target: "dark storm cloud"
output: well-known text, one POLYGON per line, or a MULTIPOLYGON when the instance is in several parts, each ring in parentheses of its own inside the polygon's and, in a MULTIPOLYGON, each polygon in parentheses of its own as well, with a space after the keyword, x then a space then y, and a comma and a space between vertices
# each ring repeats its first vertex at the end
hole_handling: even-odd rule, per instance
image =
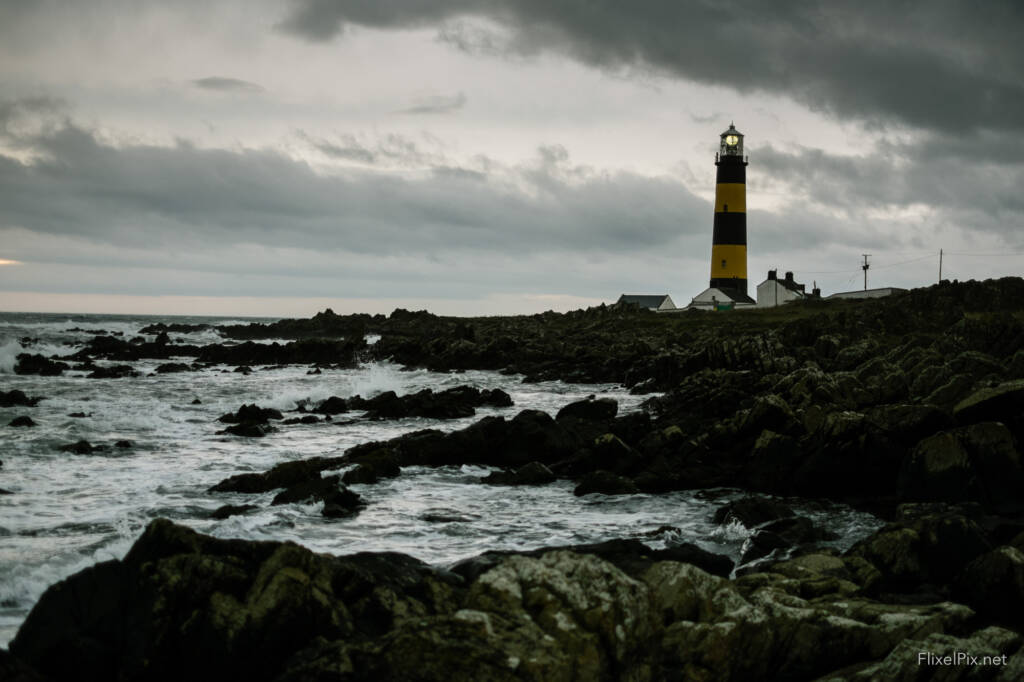
POLYGON ((192 84, 199 88, 212 91, 229 92, 248 93, 252 94, 265 92, 264 88, 258 84, 243 80, 233 78, 212 76, 200 79, 193 80, 192 84))
POLYGON ((722 85, 742 92, 763 91, 789 96, 809 107, 843 118, 878 124, 893 122, 948 132, 966 132, 981 129, 1024 130, 1024 53, 1019 42, 1024 30, 1024 3, 1009 0, 980 3, 967 0, 922 0, 897 4, 880 0, 837 2, 739 0, 732 2, 661 0, 571 2, 566 0, 443 0, 411 3, 400 0, 301 0, 280 24, 282 29, 312 41, 326 41, 342 33, 347 24, 386 29, 438 26, 443 38, 464 49, 524 54, 556 51, 605 70, 638 66, 707 84, 722 85), (504 39, 473 21, 484 20, 505 30, 504 39))
POLYGON ((544 149, 537 160, 524 166, 458 170, 447 165, 401 173, 353 169, 338 175, 322 175, 302 162, 272 151, 203 149, 182 142, 173 147, 106 144, 88 130, 66 121, 63 125, 16 140, 32 153, 29 161, 0 154, 0 226, 48 234, 80 236, 96 243, 139 248, 175 247, 186 242, 211 246, 246 243, 388 255, 425 255, 450 252, 541 253, 552 251, 595 252, 630 252, 667 248, 690 235, 706 236, 709 206, 670 179, 653 179, 622 172, 603 174, 572 166, 564 153, 544 149))
POLYGON ((464 93, 460 92, 451 96, 428 96, 419 98, 415 104, 411 107, 401 110, 396 113, 409 114, 441 114, 452 113, 461 109, 465 106, 467 99, 464 93))
MULTIPOLYGON (((840 156, 813 149, 784 152, 768 147, 759 150, 755 159, 761 175, 768 182, 780 183, 794 199, 794 205, 807 202, 855 213, 879 209, 906 209, 915 206, 926 206, 961 227, 1014 236, 1024 222, 1024 201, 1020 189, 1024 184, 1024 165, 1000 154, 999 145, 992 140, 993 149, 986 154, 984 141, 978 141, 977 153, 971 155, 970 148, 946 139, 926 139, 914 144, 885 144, 861 156, 840 156), (971 157, 974 163, 964 163, 963 157, 971 157)), ((1011 141, 1004 154, 1020 154, 1023 150, 1011 141)))

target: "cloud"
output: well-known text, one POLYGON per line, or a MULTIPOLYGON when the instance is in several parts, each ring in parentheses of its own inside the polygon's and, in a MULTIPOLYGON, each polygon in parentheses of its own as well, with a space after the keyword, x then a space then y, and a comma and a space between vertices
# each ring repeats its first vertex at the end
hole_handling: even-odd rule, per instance
POLYGON ((265 92, 265 88, 255 83, 243 80, 233 78, 214 76, 204 78, 191 81, 194 86, 206 90, 224 92, 246 93, 253 94, 265 92))
POLYGON ((418 99, 414 105, 408 108, 400 110, 395 113, 408 114, 443 114, 452 113, 461 109, 465 106, 467 99, 464 93, 460 92, 450 96, 425 96, 418 99))
POLYGON ((465 168, 424 152, 404 137, 388 136, 370 146, 345 135, 334 145, 307 136, 322 152, 354 160, 386 161, 400 168, 390 172, 349 167, 332 174, 317 171, 305 162, 268 149, 207 149, 183 141, 173 146, 105 142, 90 130, 66 120, 61 126, 19 138, 16 142, 34 153, 29 163, 0 153, 0 226, 47 234, 76 235, 116 247, 202 248, 217 244, 259 243, 275 248, 300 244, 313 248, 372 254, 430 254, 460 252, 495 252, 508 253, 634 251, 663 248, 706 232, 708 204, 671 179, 589 169, 571 164, 566 151, 556 146, 539 149, 536 157, 518 165, 504 165, 486 159, 465 168))
POLYGON ((769 146, 758 150, 756 162, 766 183, 775 185, 781 194, 790 197, 789 210, 794 213, 809 205, 823 211, 838 212, 863 220, 881 212, 915 211, 935 223, 1000 236, 1009 241, 1014 241, 1024 218, 1024 201, 1019 188, 1024 185, 1024 164, 1001 156, 996 142, 985 136, 975 140, 978 146, 962 145, 955 141, 929 137, 913 143, 884 143, 858 156, 831 154, 818 149, 799 148, 784 152, 769 146), (992 152, 986 152, 987 144, 992 144, 992 152))
POLYGON ((876 0, 821 3, 793 1, 772 3, 744 0, 722 3, 646 0, 630 3, 608 0, 585 3, 520 0, 445 0, 411 3, 394 0, 300 0, 280 24, 281 29, 306 40, 323 42, 341 34, 348 24, 388 30, 436 26, 442 38, 464 50, 523 55, 556 52, 601 69, 643 68, 700 83, 724 86, 745 93, 761 91, 787 96, 807 106, 841 118, 877 125, 897 124, 961 134, 982 129, 1024 131, 1024 52, 1018 46, 1024 23, 1024 5, 1011 0, 979 4, 968 0, 912 3, 912 7, 876 0))
POLYGON ((443 151, 439 149, 436 140, 427 135, 423 135, 434 149, 425 149, 416 141, 400 134, 390 133, 379 137, 371 142, 349 132, 330 138, 317 137, 300 130, 296 132, 298 138, 325 156, 331 159, 371 165, 412 168, 434 167, 448 163, 443 151))

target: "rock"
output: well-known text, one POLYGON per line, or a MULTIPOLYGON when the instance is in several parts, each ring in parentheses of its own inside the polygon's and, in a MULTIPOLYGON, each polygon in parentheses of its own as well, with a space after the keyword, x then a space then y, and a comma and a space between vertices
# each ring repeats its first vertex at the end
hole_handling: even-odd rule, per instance
POLYGON ((894 441, 904 447, 911 447, 924 438, 955 425, 949 413, 933 405, 915 405, 901 404, 899 405, 881 405, 867 411, 867 419, 881 430, 894 441))
POLYGON ((270 420, 280 420, 284 418, 280 411, 273 408, 262 408, 255 404, 244 404, 234 413, 227 413, 219 417, 217 421, 224 423, 236 424, 243 423, 266 423, 270 420))
POLYGON ((342 478, 343 482, 347 484, 361 483, 366 484, 376 483, 380 478, 395 478, 401 473, 397 455, 391 450, 387 448, 378 448, 361 456, 356 468, 345 473, 342 478))
POLYGON ((998 421, 1011 424, 1021 419, 1024 414, 1020 408, 1024 402, 1024 379, 1002 383, 995 387, 983 388, 966 397, 953 408, 953 416, 959 424, 970 424, 980 422, 998 421))
POLYGON ((303 424, 307 425, 311 424, 320 423, 321 420, 317 417, 313 415, 306 415, 299 418, 292 418, 284 419, 281 423, 285 425, 303 424))
POLYGON ((593 421, 607 421, 612 419, 616 416, 618 409, 618 402, 610 398, 602 398, 596 399, 592 397, 585 400, 574 402, 564 406, 558 411, 556 419, 560 420, 568 418, 572 418, 593 421))
POLYGON ((598 557, 563 551, 550 551, 539 557, 511 556, 480 576, 470 588, 464 608, 487 614, 508 614, 499 621, 492 616, 487 619, 499 628, 495 644, 518 660, 514 670, 528 679, 600 679, 608 677, 611 670, 617 670, 619 679, 636 679, 644 669, 645 648, 656 628, 646 587, 598 557), (514 627, 521 634, 515 639, 505 628, 514 627))
POLYGON ((898 491, 901 498, 910 501, 944 501, 948 502, 977 501, 995 507, 1020 505, 1020 491, 1024 489, 1024 471, 1011 434, 1004 424, 985 422, 943 432, 922 440, 904 460, 898 479, 898 491))
POLYGON ((522 466, 532 461, 540 461, 548 465, 571 456, 577 452, 578 442, 547 413, 537 410, 523 410, 508 423, 505 437, 500 453, 490 463, 497 466, 516 467, 522 466))
POLYGON ((950 379, 922 399, 922 403, 937 405, 946 408, 951 408, 963 399, 972 393, 975 382, 973 378, 968 375, 960 374, 953 374, 950 379))
POLYGON ((156 334, 166 335, 168 333, 179 333, 183 334, 194 333, 204 331, 212 328, 212 325, 203 323, 199 324, 171 323, 173 324, 156 323, 142 328, 138 333, 147 335, 156 334))
POLYGON ((294 483, 273 498, 271 505, 277 505, 303 502, 305 503, 324 500, 331 492, 337 489, 340 483, 340 476, 336 475, 322 477, 318 472, 316 476, 294 483))
MULTIPOLYGON (((810 554, 773 566, 784 572, 751 573, 732 582, 631 540, 520 553, 489 553, 456 565, 449 574, 397 553, 363 553, 342 557, 317 554, 291 543, 215 539, 162 519, 152 522, 123 559, 100 563, 53 586, 42 595, 10 646, 11 659, 52 679, 241 679, 261 681, 416 679, 421 680, 683 680, 914 679, 937 672, 911 664, 916 653, 963 651, 1010 657, 1005 669, 942 667, 949 674, 981 670, 982 680, 1015 669, 1021 636, 1007 629, 979 626, 973 610, 947 601, 924 605, 878 603, 857 592, 848 557, 810 554)), ((0 672, 10 664, 0 656, 0 672)))
POLYGON ((348 411, 348 405, 344 399, 336 396, 331 396, 318 405, 315 411, 321 414, 332 415, 340 414, 348 411))
POLYGON ((1015 547, 1002 546, 980 556, 969 563, 957 581, 957 591, 967 603, 980 614, 1018 629, 1024 626, 1024 553, 1015 547))
POLYGON ((753 405, 739 426, 741 433, 756 435, 767 429, 777 433, 792 435, 802 433, 802 427, 789 404, 781 396, 774 394, 768 394, 756 398, 753 405))
POLYGON ((598 469, 603 469, 618 473, 629 473, 637 470, 642 466, 643 458, 637 451, 625 443, 621 438, 611 433, 605 433, 595 439, 591 448, 591 454, 587 461, 587 468, 591 470, 598 469))
POLYGON ((740 564, 748 563, 766 556, 776 550, 788 549, 814 542, 837 539, 836 535, 817 526, 809 518, 792 516, 785 518, 781 518, 767 523, 756 531, 745 545, 740 564))
POLYGON ((69 413, 67 416, 73 418, 84 418, 91 417, 91 413, 87 414, 80 411, 78 412, 69 413))
POLYGON ((26 416, 18 416, 9 422, 8 426, 15 427, 32 427, 36 426, 36 422, 33 421, 30 417, 26 416))
POLYGON ((991 548, 985 533, 974 521, 964 516, 955 508, 918 508, 914 505, 904 505, 899 508, 903 518, 887 525, 869 537, 857 543, 848 551, 844 560, 863 559, 873 568, 851 564, 853 572, 861 574, 859 580, 869 594, 926 592, 948 584, 961 572, 968 563, 991 548))
POLYGON ((268 471, 263 473, 255 473, 239 474, 225 479, 208 489, 208 492, 228 492, 259 493, 268 492, 275 489, 288 487, 308 479, 318 479, 321 469, 321 463, 317 461, 301 460, 278 464, 268 471))
POLYGON ((793 474, 801 460, 801 450, 797 439, 766 429, 756 439, 750 451, 750 457, 746 468, 748 485, 755 489, 781 491, 789 490, 792 486, 793 474))
POLYGON ((17 356, 17 361, 13 369, 16 374, 27 375, 37 374, 43 376, 56 376, 61 375, 64 370, 69 369, 69 365, 63 362, 51 360, 39 354, 30 354, 22 353, 17 356))
POLYGON ((124 449, 128 449, 133 447, 132 441, 128 440, 119 440, 115 442, 114 447, 124 449))
POLYGON ((246 504, 241 505, 224 505, 211 512, 208 518, 222 520, 237 515, 243 514, 258 508, 256 505, 246 504))
POLYGON ((321 514, 327 518, 346 518, 356 515, 366 504, 361 496, 343 486, 336 487, 324 497, 324 504, 321 514))
POLYGON ((250 366, 246 365, 241 365, 234 368, 233 373, 239 373, 245 375, 251 374, 253 370, 250 366))
POLYGON ((539 462, 531 462, 514 471, 506 472, 493 472, 485 477, 481 478, 481 483, 493 485, 544 485, 555 481, 558 477, 546 466, 539 462))
POLYGON ((64 445, 58 448, 59 451, 68 452, 81 455, 106 451, 106 446, 100 445, 94 446, 84 439, 76 442, 76 443, 64 445))
POLYGON ((1024 666, 1015 665, 1012 654, 1019 649, 1021 638, 1019 634, 997 627, 987 627, 967 637, 957 637, 948 634, 932 633, 908 638, 902 641, 881 661, 865 665, 856 665, 847 670, 839 670, 821 678, 823 682, 841 681, 864 682, 879 680, 905 680, 922 679, 922 673, 936 680, 973 680, 988 679, 1007 682, 1020 679, 1024 666))
POLYGON ((226 433, 242 437, 263 437, 275 430, 274 428, 266 424, 255 423, 251 422, 243 422, 245 423, 232 424, 219 433, 226 433))
POLYGON ((253 365, 321 364, 349 368, 357 365, 357 353, 366 345, 364 340, 341 341, 324 338, 312 338, 281 344, 276 342, 267 344, 248 342, 232 345, 213 344, 197 349, 197 362, 234 365, 244 374, 246 367, 250 373, 253 365))
POLYGON ((873 404, 893 403, 907 398, 909 394, 910 383, 904 371, 899 367, 883 358, 875 357, 862 364, 854 373, 868 395, 866 403, 873 404))
POLYGON ((13 656, 6 650, 0 648, 0 679, 10 682, 49 682, 49 678, 44 677, 29 665, 13 656))
POLYGON ((425 389, 413 394, 398 396, 392 391, 384 392, 370 399, 366 399, 356 396, 348 401, 349 408, 366 410, 369 419, 392 419, 416 417, 439 419, 451 419, 467 417, 475 414, 475 407, 483 405, 500 406, 510 406, 512 402, 508 394, 498 389, 483 391, 467 386, 460 386, 435 393, 432 389, 425 389))
POLYGON ((882 657, 904 639, 925 632, 942 632, 962 627, 972 615, 968 608, 948 603, 925 606, 894 606, 843 596, 838 599, 804 599, 794 593, 801 589, 797 581, 766 574, 750 574, 732 583, 684 565, 656 564, 644 578, 665 614, 666 625, 660 643, 664 656, 659 669, 661 679, 713 680, 796 679, 826 679, 829 672, 858 662, 873 661, 882 657))
POLYGON ((584 475, 572 494, 579 496, 594 493, 599 493, 609 495, 634 494, 640 492, 635 484, 629 479, 605 470, 600 470, 584 475))
POLYGON ((191 405, 201 405, 202 401, 197 397, 190 402, 191 405))
POLYGON ((156 367, 155 371, 159 374, 170 373, 177 373, 190 371, 193 369, 190 365, 183 363, 165 363, 156 367))
POLYGON ((0 391, 0 407, 7 407, 22 406, 31 407, 35 406, 38 402, 45 398, 39 397, 29 398, 25 393, 17 389, 15 389, 7 392, 0 391))
POLYGON ((777 500, 758 496, 747 496, 730 502, 717 509, 713 518, 713 524, 726 524, 732 522, 737 522, 748 528, 753 528, 765 523, 776 520, 795 516, 793 510, 787 505, 777 500))
POLYGON ((405 620, 452 613, 452 589, 436 571, 410 557, 385 553, 356 555, 344 558, 316 554, 290 543, 218 540, 160 519, 151 523, 123 560, 103 562, 53 586, 42 596, 11 644, 11 654, 56 680, 165 679, 223 679, 272 680, 280 677, 294 655, 321 642, 358 643, 384 635, 405 620))

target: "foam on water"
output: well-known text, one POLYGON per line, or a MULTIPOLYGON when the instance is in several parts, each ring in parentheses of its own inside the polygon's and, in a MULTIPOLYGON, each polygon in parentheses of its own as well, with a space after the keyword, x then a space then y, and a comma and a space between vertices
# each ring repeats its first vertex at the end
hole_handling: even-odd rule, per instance
POLYGON ((0 373, 12 373, 17 360, 17 355, 26 351, 17 340, 11 339, 2 339, 2 343, 0 343, 0 373))
MULTIPOLYGON (((715 527, 709 520, 715 508, 737 494, 733 491, 576 498, 568 481, 525 488, 490 487, 477 483, 490 470, 480 467, 406 468, 400 477, 356 488, 370 505, 353 519, 329 521, 320 516, 320 504, 269 506, 273 495, 210 494, 207 489, 230 474, 263 470, 283 461, 338 454, 355 445, 425 428, 453 431, 489 414, 511 417, 526 407, 556 413, 563 405, 591 394, 618 399, 621 413, 637 409, 643 397, 630 395, 618 386, 553 383, 523 384, 521 378, 492 372, 436 373, 378 362, 309 376, 305 366, 253 370, 248 376, 222 366, 175 374, 152 375, 160 360, 132 363, 141 377, 98 381, 73 370, 57 378, 3 374, 0 389, 47 397, 35 407, 0 408, 0 424, 26 413, 39 425, 34 428, 6 428, 0 444, 0 487, 14 493, 0 496, 0 646, 5 646, 46 586, 100 560, 122 557, 149 520, 166 517, 220 537, 292 540, 318 551, 341 553, 366 550, 402 551, 430 562, 447 563, 491 549, 526 549, 555 544, 594 542, 616 537, 640 537, 653 547, 687 541, 737 558, 750 532, 740 527, 715 527), (322 400, 332 395, 369 397, 390 389, 400 394, 431 388, 438 390, 462 384, 507 390, 516 404, 513 408, 480 408, 475 417, 440 422, 423 419, 370 422, 344 416, 332 422, 287 426, 260 440, 221 435, 217 417, 246 403, 293 411, 300 400, 322 400), (82 439, 110 447, 106 452, 83 456, 57 451, 58 446, 82 439), (214 521, 208 513, 225 504, 258 504, 257 512, 214 521), (112 447, 116 440, 132 441, 130 450, 112 447)), ((74 327, 124 331, 126 339, 155 321, 199 323, 207 319, 35 316, 0 314, 0 367, 9 372, 19 351, 70 354, 93 335, 65 331, 74 327), (39 343, 24 349, 18 340, 24 336, 39 337, 39 343)), ((847 546, 879 525, 873 518, 841 507, 806 506, 806 514, 842 536, 837 546, 847 546)))

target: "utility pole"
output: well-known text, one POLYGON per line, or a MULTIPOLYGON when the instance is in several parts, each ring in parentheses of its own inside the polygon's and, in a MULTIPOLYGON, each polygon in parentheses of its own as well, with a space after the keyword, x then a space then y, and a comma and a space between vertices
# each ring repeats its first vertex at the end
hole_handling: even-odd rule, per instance
POLYGON ((943 253, 943 249, 940 249, 939 268, 939 273, 938 282, 941 283, 942 279, 942 275, 943 253))
POLYGON ((861 266, 864 273, 864 290, 867 291, 867 272, 870 266, 868 259, 871 254, 862 254, 864 258, 864 262, 862 266, 861 266))

